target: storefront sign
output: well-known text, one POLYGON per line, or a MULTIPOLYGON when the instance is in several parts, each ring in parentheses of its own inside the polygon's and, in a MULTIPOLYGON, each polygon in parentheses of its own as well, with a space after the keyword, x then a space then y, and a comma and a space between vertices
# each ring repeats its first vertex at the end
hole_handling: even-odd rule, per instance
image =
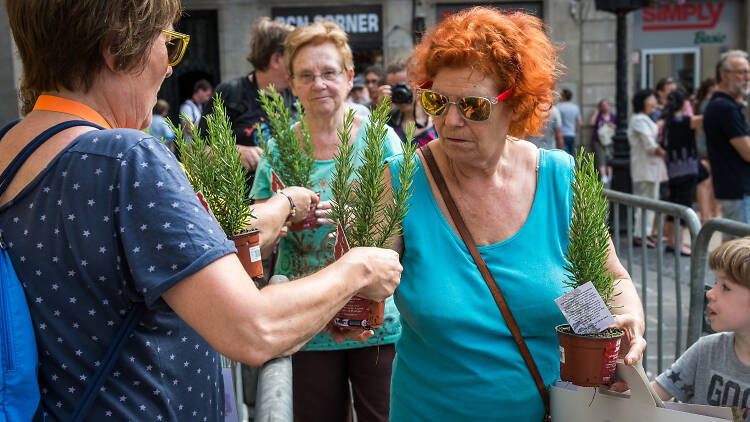
POLYGON ((382 11, 380 5, 364 5, 362 6, 339 6, 304 8, 272 8, 272 18, 298 27, 325 19, 335 22, 348 34, 350 44, 353 49, 363 48, 382 48, 382 11))
POLYGON ((711 45, 729 48, 737 48, 744 43, 740 41, 742 34, 742 18, 744 14, 743 6, 739 0, 726 0, 713 2, 687 2, 683 4, 665 4, 658 6, 653 6, 636 11, 634 17, 633 46, 637 49, 670 48, 679 48, 711 45))
POLYGON ((701 3, 695 4, 691 3, 668 5, 669 4, 658 7, 653 7, 644 8, 642 18, 644 24, 642 30, 647 31, 682 30, 705 29, 713 29, 717 24, 725 7, 725 2, 719 2, 715 3, 701 3))

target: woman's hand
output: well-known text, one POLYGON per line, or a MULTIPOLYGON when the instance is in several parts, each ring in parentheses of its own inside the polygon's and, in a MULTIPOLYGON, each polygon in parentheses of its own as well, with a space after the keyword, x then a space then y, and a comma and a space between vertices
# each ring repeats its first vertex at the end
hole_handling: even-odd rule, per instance
MULTIPOLYGON (((621 343, 620 350, 620 356, 626 365, 631 365, 638 364, 642 361, 644 352, 646 347, 646 342, 642 335, 644 329, 643 322, 627 312, 622 314, 613 314, 615 321, 615 326, 625 331, 625 335, 621 343)), ((610 386, 610 390, 621 392, 627 391, 628 387, 626 383, 622 381, 617 380, 610 386)))
POLYGON ((250 171, 254 171, 259 163, 263 150, 259 147, 255 146, 251 146, 237 145, 237 148, 240 154, 242 163, 245 168, 250 171))
POLYGON ((290 218, 291 222, 298 222, 303 220, 308 215, 309 211, 318 201, 318 197, 316 193, 309 189, 301 187, 293 186, 292 187, 284 188, 281 192, 292 200, 295 206, 296 210, 294 217, 290 218))
POLYGON ((352 279, 362 281, 362 286, 357 293, 371 300, 381 301, 391 296, 400 282, 401 273, 403 269, 399 261, 399 256, 394 250, 370 247, 355 247, 345 254, 338 260, 343 266, 344 272, 351 275, 352 279))
POLYGON ((330 218, 331 208, 331 201, 321 201, 317 203, 315 210, 316 224, 317 226, 330 225, 335 225, 336 223, 330 218))
POLYGON ((375 334, 373 330, 366 330, 363 328, 350 327, 349 329, 344 329, 336 325, 332 322, 329 322, 321 332, 328 332, 333 340, 340 344, 347 340, 353 341, 357 341, 364 343, 375 334))

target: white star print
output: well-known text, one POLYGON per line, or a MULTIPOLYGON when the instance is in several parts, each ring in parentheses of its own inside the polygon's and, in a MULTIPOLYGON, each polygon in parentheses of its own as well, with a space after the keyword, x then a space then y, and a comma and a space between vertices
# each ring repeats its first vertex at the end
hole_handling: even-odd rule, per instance
POLYGON ((74 183, 72 188, 74 189, 72 190, 78 190, 80 186, 80 184, 76 183, 74 183))
POLYGON ((156 249, 159 250, 161 250, 163 247, 164 246, 160 243, 156 245, 156 249))
POLYGON ((46 215, 41 215, 40 217, 40 221, 44 222, 45 220, 46 222, 46 215))
POLYGON ((83 154, 81 157, 81 160, 85 160, 89 157, 88 156, 87 154, 83 154))
POLYGON ((66 390, 70 393, 74 393, 75 392, 75 388, 74 387, 70 387, 66 390))
POLYGON ((84 230, 82 233, 83 236, 85 237, 89 237, 90 235, 90 231, 88 230, 84 230))
POLYGON ((174 202, 170 205, 174 208, 178 208, 179 207, 179 203, 175 201, 176 202, 174 202))
POLYGON ((77 298, 73 297, 70 297, 69 299, 69 303, 75 303, 77 302, 77 298))
POLYGON ((156 184, 157 187, 160 188, 165 184, 161 181, 158 181, 156 184))
POLYGON ((93 309, 90 309, 88 312, 88 313, 90 316, 94 316, 96 313, 97 312, 93 309))
POLYGON ((154 202, 150 202, 147 204, 148 208, 152 208, 156 205, 155 204, 154 202))
POLYGON ((97 176, 101 174, 102 172, 103 171, 99 168, 98 167, 95 171, 95 173, 97 176))
POLYGON ((54 373, 51 377, 52 382, 53 381, 57 381, 57 380, 59 377, 55 374, 54 373))
POLYGON ((67 219, 71 221, 74 221, 76 217, 75 216, 74 214, 69 214, 67 219))
POLYGON ((131 211, 133 209, 133 205, 132 204, 128 204, 126 208, 127 211, 131 211))
POLYGON ((99 247, 99 252, 101 253, 105 253, 107 251, 106 247, 102 246, 99 247))
POLYGON ((80 349, 75 351, 76 356, 81 356, 83 353, 80 349))
POLYGON ((140 251, 140 247, 136 247, 132 249, 132 252, 135 253, 139 253, 140 251))
POLYGON ((43 298, 41 297, 37 297, 35 300, 36 303, 41 303, 43 302, 43 298))
POLYGON ((45 330, 46 330, 47 325, 45 323, 41 323, 39 326, 40 329, 45 330))
POLYGON ((194 224, 191 223, 187 225, 188 229, 193 229, 195 227, 194 224))
POLYGON ((89 206, 91 206, 95 205, 95 200, 93 199, 89 199, 87 202, 89 206))
POLYGON ((146 230, 148 226, 145 224, 144 224, 140 226, 140 230, 143 231, 145 231, 146 230))
POLYGON ((171 227, 171 223, 169 222, 165 222, 163 226, 163 228, 167 229, 167 228, 171 227))
POLYGON ((178 245, 179 249, 184 249, 186 247, 186 243, 184 242, 180 242, 178 245))
POLYGON ((148 163, 146 162, 142 162, 141 165, 141 167, 145 168, 148 167, 148 163))
POLYGON ((153 266, 149 266, 148 269, 149 272, 154 272, 155 270, 155 266, 151 265, 153 266))
POLYGON ((37 249, 41 249, 43 248, 43 244, 40 242, 41 243, 37 243, 36 247, 37 249))
POLYGON ((58 284, 52 284, 51 288, 54 290, 57 290, 59 288, 58 284))
POLYGON ((124 396, 120 396, 119 399, 120 402, 125 402, 127 399, 127 397, 123 395, 124 396))

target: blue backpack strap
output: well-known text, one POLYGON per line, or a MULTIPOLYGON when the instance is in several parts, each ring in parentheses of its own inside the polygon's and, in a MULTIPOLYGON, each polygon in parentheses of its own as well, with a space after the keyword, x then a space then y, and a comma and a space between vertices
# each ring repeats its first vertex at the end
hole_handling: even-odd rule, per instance
MULTIPOLYGON (((82 399, 76 407, 71 420, 77 422, 83 419, 93 403, 99 390, 108 377, 121 353, 128 338, 138 322, 145 307, 144 303, 138 303, 131 309, 106 352, 103 363, 96 372, 84 392, 82 399)), ((103 127, 84 120, 73 120, 58 124, 49 128, 36 137, 24 147, 0 176, 0 195, 2 195, 25 161, 32 155, 35 150, 51 137, 68 128, 79 126, 92 126, 103 131, 103 127)), ((0 139, 18 122, 14 121, 0 129, 0 139)), ((42 406, 40 405, 34 420, 43 420, 42 406)))
MULTIPOLYGON (((105 128, 90 122, 82 120, 73 120, 58 124, 49 128, 36 137, 24 147, 7 167, 0 176, 0 195, 2 195, 20 168, 34 151, 51 137, 68 128, 79 126, 89 126, 97 128, 101 130, 105 128)), ((7 132, 17 121, 3 127, 4 132, 0 132, 0 137, 4 136, 7 132)))
POLYGON ((101 387, 107 379, 124 347, 127 340, 138 322, 145 307, 144 303, 137 303, 131 310, 120 327, 117 334, 107 350, 103 360, 103 364, 96 372, 83 394, 83 397, 77 406, 71 417, 71 422, 79 422, 83 420, 93 403, 101 387))

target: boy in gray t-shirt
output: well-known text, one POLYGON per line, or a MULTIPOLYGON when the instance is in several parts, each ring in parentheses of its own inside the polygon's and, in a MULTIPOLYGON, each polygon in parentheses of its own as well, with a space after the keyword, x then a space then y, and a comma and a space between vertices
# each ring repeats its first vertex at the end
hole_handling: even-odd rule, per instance
POLYGON ((711 328, 720 333, 703 337, 690 347, 670 368, 656 378, 652 385, 662 399, 667 400, 673 397, 682 402, 718 406, 738 406, 744 422, 750 422, 750 236, 727 242, 715 249, 709 256, 709 265, 716 274, 716 284, 706 295, 709 301, 707 308, 711 328))

